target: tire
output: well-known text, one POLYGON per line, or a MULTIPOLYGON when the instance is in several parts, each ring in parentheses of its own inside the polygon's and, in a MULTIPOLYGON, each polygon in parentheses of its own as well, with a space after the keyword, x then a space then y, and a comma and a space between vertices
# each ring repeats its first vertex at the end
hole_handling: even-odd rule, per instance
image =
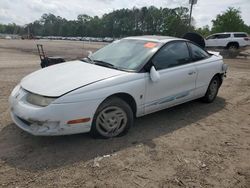
POLYGON ((113 97, 105 100, 98 108, 94 116, 90 133, 94 138, 110 138, 125 135, 133 124, 134 120, 134 116, 131 108, 126 102, 121 99, 117 97, 113 97))
POLYGON ((239 47, 235 44, 229 44, 227 50, 228 48, 228 56, 231 58, 236 58, 237 57, 239 53, 238 49, 239 47))
POLYGON ((209 85, 205 95, 202 99, 203 102, 207 103, 211 103, 216 99, 221 83, 221 82, 218 76, 215 76, 211 81, 209 85))

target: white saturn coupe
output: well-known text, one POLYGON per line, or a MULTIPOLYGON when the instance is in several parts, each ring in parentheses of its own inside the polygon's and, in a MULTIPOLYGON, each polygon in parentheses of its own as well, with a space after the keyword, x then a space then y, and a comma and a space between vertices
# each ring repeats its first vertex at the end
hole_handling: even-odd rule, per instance
POLYGON ((222 57, 217 52, 208 52, 189 40, 177 38, 161 36, 142 36, 138 37, 129 37, 114 42, 102 48, 83 60, 73 61, 56 65, 34 72, 22 79, 20 83, 13 90, 9 99, 11 110, 11 115, 13 120, 17 126, 31 134, 43 136, 58 135, 64 135, 88 132, 95 136, 106 138, 115 137, 125 134, 133 124, 135 118, 199 98, 209 103, 214 101, 221 85, 227 69, 227 65, 223 63, 222 57))

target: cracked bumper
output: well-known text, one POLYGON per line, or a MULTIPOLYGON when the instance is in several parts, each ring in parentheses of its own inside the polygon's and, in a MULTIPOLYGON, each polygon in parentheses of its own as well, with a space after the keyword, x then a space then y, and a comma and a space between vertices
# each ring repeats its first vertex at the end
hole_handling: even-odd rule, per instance
POLYGON ((91 101, 73 103, 55 104, 51 104, 46 107, 41 107, 30 104, 26 102, 25 97, 25 93, 16 96, 16 92, 12 92, 11 96, 9 98, 10 107, 11 111, 11 115, 12 119, 17 126, 23 130, 33 135, 40 136, 44 136, 65 135, 89 132, 91 128, 92 120, 96 108, 92 105, 91 101), (72 125, 66 123, 71 120, 83 118, 84 117, 89 117, 91 120, 85 123, 80 123, 72 125), (88 108, 85 107, 88 106, 88 108))

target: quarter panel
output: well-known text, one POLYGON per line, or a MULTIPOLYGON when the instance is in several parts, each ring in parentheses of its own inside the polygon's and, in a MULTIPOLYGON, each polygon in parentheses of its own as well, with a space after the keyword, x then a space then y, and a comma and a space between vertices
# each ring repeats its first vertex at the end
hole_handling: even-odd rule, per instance
POLYGON ((198 75, 197 73, 196 86, 196 90, 195 95, 198 97, 204 96, 207 90, 209 84, 211 80, 217 73, 221 73, 222 71, 222 67, 223 61, 221 57, 222 56, 216 56, 214 55, 209 58, 204 60, 199 61, 195 63, 194 64, 196 68, 198 75))

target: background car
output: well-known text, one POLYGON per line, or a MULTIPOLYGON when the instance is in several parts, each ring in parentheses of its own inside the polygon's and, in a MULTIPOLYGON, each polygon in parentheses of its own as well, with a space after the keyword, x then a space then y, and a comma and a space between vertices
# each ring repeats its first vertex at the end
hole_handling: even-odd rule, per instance
POLYGON ((225 49, 237 49, 249 46, 250 44, 250 39, 247 33, 241 32, 227 32, 225 33, 216 33, 207 37, 206 40, 206 47, 227 48, 225 49))

